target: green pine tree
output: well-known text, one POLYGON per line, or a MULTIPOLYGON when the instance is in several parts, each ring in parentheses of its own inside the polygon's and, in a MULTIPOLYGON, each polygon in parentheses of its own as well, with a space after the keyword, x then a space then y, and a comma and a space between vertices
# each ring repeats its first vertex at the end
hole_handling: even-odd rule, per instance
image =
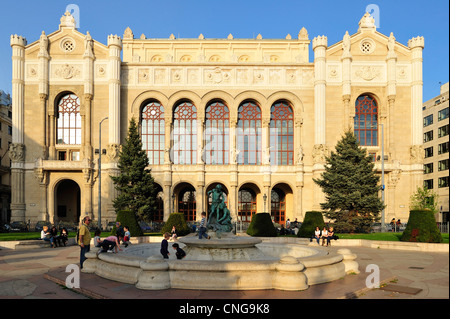
POLYGON ((140 220, 150 221, 152 217, 152 213, 156 210, 156 186, 153 178, 151 175, 151 170, 147 169, 149 162, 146 152, 142 147, 142 142, 140 137, 135 119, 131 118, 128 134, 120 152, 118 166, 120 173, 118 176, 111 176, 116 189, 119 191, 119 196, 113 202, 116 212, 123 210, 129 210, 135 213, 140 220))
POLYGON ((378 196, 381 187, 378 183, 380 178, 375 173, 373 164, 370 156, 360 147, 356 138, 352 131, 347 131, 335 147, 335 152, 331 152, 330 156, 326 158, 325 172, 320 175, 322 177, 313 181, 320 186, 326 197, 326 202, 320 204, 322 209, 325 210, 325 216, 334 221, 334 227, 337 232, 369 232, 371 223, 380 219, 379 215, 380 211, 384 208, 384 204, 378 196))

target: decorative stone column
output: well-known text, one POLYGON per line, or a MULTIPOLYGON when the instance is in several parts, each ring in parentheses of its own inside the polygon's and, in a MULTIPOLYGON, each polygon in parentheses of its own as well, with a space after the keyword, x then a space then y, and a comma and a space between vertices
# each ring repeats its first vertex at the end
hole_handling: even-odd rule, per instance
POLYGON ((12 35, 10 40, 10 44, 12 48, 12 134, 12 143, 9 149, 9 155, 12 161, 11 168, 11 220, 18 221, 25 221, 25 212, 26 212, 24 180, 25 170, 24 164, 25 158, 24 131, 24 86, 25 64, 25 47, 27 43, 26 39, 20 36, 12 35))
MULTIPOLYGON (((122 39, 116 35, 108 35, 109 61, 109 114, 108 118, 109 130, 108 134, 109 138, 109 143, 107 146, 107 154, 109 161, 109 167, 107 175, 114 176, 119 176, 119 171, 117 167, 118 156, 120 151, 120 124, 120 101, 121 79, 121 59, 120 55, 122 50, 122 39)), ((115 211, 112 202, 117 196, 117 192, 111 179, 109 180, 106 188, 102 187, 108 195, 107 214, 109 218, 113 218, 115 215, 115 211)))
POLYGON ((120 107, 121 72, 121 60, 120 56, 122 49, 122 41, 120 37, 116 35, 108 35, 109 61, 109 130, 109 145, 120 145, 120 107))
MULTIPOLYGON (((321 173, 324 171, 325 156, 327 152, 326 141, 326 62, 327 36, 319 36, 313 39, 313 48, 315 57, 314 62, 315 75, 314 86, 314 112, 315 120, 314 133, 313 164, 313 178, 319 178, 321 173)), ((320 203, 323 201, 324 195, 318 185, 314 184, 314 188, 313 209, 318 210, 320 209, 320 203)))
POLYGON ((350 107, 351 93, 351 70, 352 56, 350 52, 351 46, 350 37, 347 30, 343 38, 343 54, 341 59, 342 63, 342 95, 344 106, 345 117, 344 122, 344 130, 346 130, 353 127, 354 108, 350 107))
POLYGON ((94 62, 95 58, 93 50, 93 44, 94 44, 89 32, 87 32, 84 43, 85 43, 85 52, 83 56, 84 62, 83 69, 84 67, 84 112, 83 129, 84 135, 83 152, 83 158, 89 159, 91 162, 93 159, 93 153, 91 137, 92 126, 91 117, 91 107, 94 91, 94 62))
POLYGON ((237 116, 230 116, 230 131, 229 135, 230 155, 229 159, 230 187, 228 199, 228 208, 230 211, 230 215, 234 221, 238 221, 238 166, 237 162, 238 152, 236 144, 237 116))
POLYGON ((326 36, 319 36, 313 39, 313 48, 315 57, 314 62, 315 77, 314 84, 314 104, 315 126, 315 136, 314 140, 316 145, 325 145, 326 141, 325 137, 326 117, 326 60, 327 38, 326 36))
POLYGON ((37 220, 48 221, 49 221, 49 215, 47 209, 48 201, 47 203, 48 181, 48 171, 43 170, 43 159, 38 159, 37 164, 35 170, 35 175, 39 183, 40 193, 41 193, 40 208, 40 215, 37 220))
POLYGON ((163 184, 164 202, 164 221, 167 221, 171 213, 175 212, 172 196, 173 196, 172 187, 172 168, 171 151, 172 129, 172 112, 165 112, 165 142, 164 165, 164 180, 163 184))
POLYGON ((384 117, 387 117, 387 120, 385 120, 384 127, 388 127, 385 131, 387 144, 385 143, 387 151, 390 155, 390 161, 392 158, 396 158, 394 151, 395 151, 394 140, 395 133, 394 131, 395 125, 394 121, 396 93, 396 70, 397 56, 395 52, 395 37, 391 31, 388 42, 388 52, 386 60, 387 64, 387 89, 388 103, 387 108, 383 108, 385 111, 384 117))
POLYGON ((409 40, 408 45, 412 52, 412 77, 411 100, 411 112, 412 116, 411 121, 411 134, 412 138, 411 143, 411 183, 412 191, 422 186, 423 180, 423 160, 424 156, 422 142, 423 144, 423 122, 422 118, 423 90, 422 64, 423 62, 422 53, 424 46, 424 37, 417 37, 409 40))
POLYGON ((49 80, 48 76, 49 72, 49 63, 50 57, 48 51, 48 38, 43 30, 39 41, 40 49, 38 54, 39 64, 39 94, 41 105, 40 104, 41 112, 42 134, 41 138, 42 152, 42 159, 47 159, 48 158, 47 129, 47 104, 48 94, 49 80))

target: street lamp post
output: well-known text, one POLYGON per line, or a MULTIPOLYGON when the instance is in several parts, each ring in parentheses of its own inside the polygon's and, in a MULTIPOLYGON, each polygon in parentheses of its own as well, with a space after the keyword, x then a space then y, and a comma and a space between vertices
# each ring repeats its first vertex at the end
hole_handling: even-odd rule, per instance
POLYGON ((379 124, 381 127, 381 169, 382 173, 381 178, 382 187, 381 191, 383 206, 381 217, 381 230, 385 232, 385 209, 384 205, 385 201, 385 182, 384 161, 384 126, 383 124, 379 124))
POLYGON ((174 214, 175 212, 175 202, 176 196, 173 192, 172 197, 172 210, 174 214))
POLYGON ((264 205, 264 212, 266 212, 266 206, 267 194, 265 194, 263 195, 264 205))
POLYGON ((103 119, 102 119, 99 124, 99 147, 98 154, 99 152, 98 167, 98 228, 102 230, 101 217, 101 159, 103 151, 101 145, 101 128, 102 122, 108 119, 108 117, 107 117, 103 119))

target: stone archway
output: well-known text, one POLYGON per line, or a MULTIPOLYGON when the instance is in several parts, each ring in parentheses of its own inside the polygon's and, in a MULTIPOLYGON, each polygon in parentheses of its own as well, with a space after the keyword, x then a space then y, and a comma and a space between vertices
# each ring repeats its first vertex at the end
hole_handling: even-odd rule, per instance
POLYGON ((179 213, 183 213, 187 222, 191 222, 196 220, 197 207, 196 196, 196 191, 195 187, 188 183, 184 182, 177 185, 174 189, 174 196, 175 194, 174 203, 175 211, 179 213))
POLYGON ((65 179, 57 183, 55 187, 55 209, 54 222, 67 222, 76 223, 80 220, 81 212, 81 190, 79 186, 75 181, 69 179, 65 179))

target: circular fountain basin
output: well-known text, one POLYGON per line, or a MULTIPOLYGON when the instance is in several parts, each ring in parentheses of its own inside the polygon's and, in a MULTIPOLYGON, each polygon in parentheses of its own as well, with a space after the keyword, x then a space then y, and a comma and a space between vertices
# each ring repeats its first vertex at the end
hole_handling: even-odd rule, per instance
POLYGON ((173 249, 169 243, 170 259, 163 259, 160 253, 160 243, 151 243, 132 245, 117 254, 101 253, 97 255, 94 251, 86 254, 87 259, 84 264, 83 272, 96 274, 105 278, 125 283, 134 284, 140 289, 155 290, 174 288, 180 289, 235 290, 273 289, 288 290, 305 290, 311 285, 336 280, 350 273, 359 273, 355 255, 347 249, 340 249, 335 253, 331 253, 324 249, 298 244, 275 243, 245 236, 230 236, 226 237, 200 240, 192 235, 179 239, 179 245, 186 251, 187 255, 183 260, 177 260, 173 249))

